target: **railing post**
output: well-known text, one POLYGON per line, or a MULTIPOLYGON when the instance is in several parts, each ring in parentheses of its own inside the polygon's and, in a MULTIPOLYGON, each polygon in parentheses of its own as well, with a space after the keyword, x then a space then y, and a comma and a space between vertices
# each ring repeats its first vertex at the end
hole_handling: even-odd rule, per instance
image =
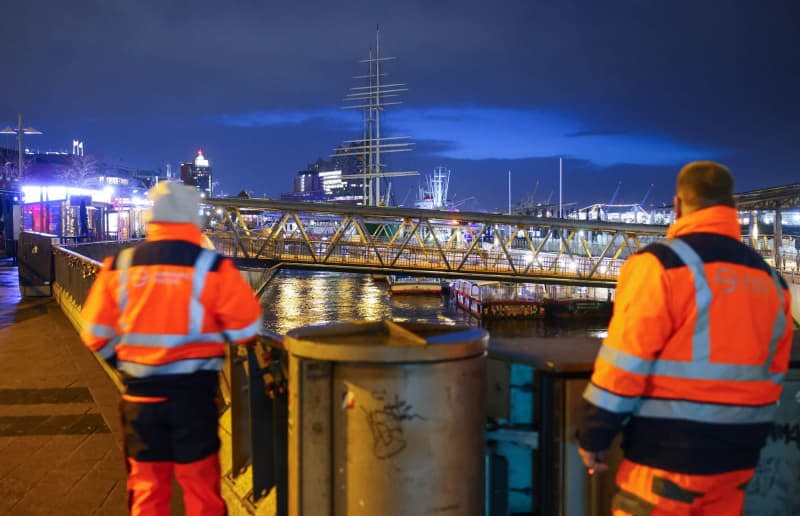
POLYGON ((782 241, 782 213, 780 207, 775 209, 774 226, 773 255, 775 269, 779 271, 782 269, 782 257, 781 253, 782 241))
POLYGON ((264 378, 264 373, 255 351, 251 346, 247 348, 249 390, 249 412, 250 418, 249 433, 252 468, 252 492, 253 500, 257 501, 267 495, 269 491, 276 483, 275 472, 275 450, 273 444, 275 440, 273 421, 275 416, 272 403, 267 399, 264 378))
POLYGON ((229 360, 225 362, 228 369, 227 376, 230 382, 231 426, 232 476, 237 476, 242 473, 250 462, 252 453, 251 447, 250 424, 251 418, 249 397, 249 385, 246 368, 247 364, 247 357, 239 354, 238 346, 230 345, 229 350, 229 360))

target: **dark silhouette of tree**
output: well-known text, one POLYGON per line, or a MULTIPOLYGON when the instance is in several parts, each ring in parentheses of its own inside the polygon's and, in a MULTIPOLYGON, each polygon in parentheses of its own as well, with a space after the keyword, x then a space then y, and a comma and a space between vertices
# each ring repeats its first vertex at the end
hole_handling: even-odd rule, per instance
POLYGON ((58 179, 64 184, 76 186, 84 186, 88 179, 98 175, 99 167, 97 160, 92 155, 85 155, 83 156, 72 156, 70 163, 65 166, 58 175, 58 179))

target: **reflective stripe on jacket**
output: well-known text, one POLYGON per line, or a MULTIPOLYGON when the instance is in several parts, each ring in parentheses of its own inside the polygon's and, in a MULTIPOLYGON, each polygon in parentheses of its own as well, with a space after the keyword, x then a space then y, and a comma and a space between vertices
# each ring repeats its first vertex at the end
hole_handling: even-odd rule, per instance
POLYGON ((252 339, 261 327, 261 308, 251 289, 231 260, 201 246, 201 233, 195 226, 188 224, 151 223, 148 228, 148 241, 105 260, 84 304, 83 315, 85 326, 81 336, 88 347, 108 360, 115 360, 117 368, 126 376, 138 378, 221 370, 227 340, 240 343, 252 339))
POLYGON ((624 422, 628 422, 625 434, 626 457, 638 463, 691 473, 708 473, 755 466, 758 452, 773 419, 789 357, 792 330, 789 293, 783 279, 754 251, 742 243, 737 214, 733 208, 714 206, 683 217, 670 228, 666 240, 649 246, 625 262, 618 283, 613 318, 595 364, 595 371, 583 397, 592 405, 580 440, 586 449, 604 449, 624 422))

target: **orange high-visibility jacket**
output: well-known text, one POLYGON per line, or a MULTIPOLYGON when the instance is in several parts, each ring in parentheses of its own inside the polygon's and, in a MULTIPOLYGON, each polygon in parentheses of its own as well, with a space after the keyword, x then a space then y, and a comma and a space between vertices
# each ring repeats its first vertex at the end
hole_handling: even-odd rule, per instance
POLYGON ((146 242, 106 259, 92 286, 83 307, 84 329, 81 336, 87 346, 114 364, 127 379, 162 378, 166 375, 180 375, 221 370, 225 353, 226 340, 241 343, 252 339, 261 327, 261 308, 251 289, 231 260, 201 246, 201 232, 195 225, 180 223, 150 223, 146 242))
POLYGON ((685 473, 707 474, 754 467, 773 420, 784 374, 787 370, 792 336, 791 301, 785 282, 754 250, 743 244, 736 209, 715 205, 680 218, 669 230, 666 239, 645 248, 624 263, 618 282, 613 316, 584 397, 588 403, 586 419, 579 433, 582 448, 592 451, 604 450, 623 425, 625 457, 640 464, 685 473))

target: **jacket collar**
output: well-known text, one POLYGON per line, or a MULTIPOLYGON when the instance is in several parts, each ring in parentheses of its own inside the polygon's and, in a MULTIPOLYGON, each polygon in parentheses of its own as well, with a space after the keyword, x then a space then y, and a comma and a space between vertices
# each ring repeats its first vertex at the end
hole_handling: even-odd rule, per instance
POLYGON ((739 222, 737 209, 726 206, 717 205, 695 211, 690 214, 683 216, 670 226, 667 232, 667 238, 672 238, 691 233, 716 233, 736 239, 741 241, 741 228, 739 222))
POLYGON ((199 228, 193 224, 189 223, 178 223, 150 222, 147 226, 147 233, 146 237, 147 241, 172 240, 181 240, 196 244, 201 246, 201 232, 199 228))

